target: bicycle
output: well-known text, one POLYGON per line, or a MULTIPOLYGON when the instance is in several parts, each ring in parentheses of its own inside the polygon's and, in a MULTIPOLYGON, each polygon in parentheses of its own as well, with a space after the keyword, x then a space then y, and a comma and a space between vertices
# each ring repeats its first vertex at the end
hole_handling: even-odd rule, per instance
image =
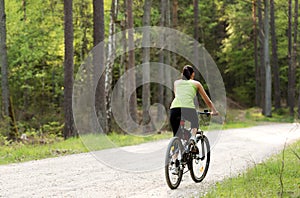
MULTIPOLYGON (((185 128, 185 121, 183 117, 180 122, 180 129, 177 133, 176 136, 171 139, 167 148, 165 160, 165 175, 168 186, 172 189, 176 189, 180 184, 182 177, 186 172, 190 171, 190 175, 194 182, 198 183, 202 181, 205 177, 207 173, 209 167, 210 159, 210 146, 208 138, 204 134, 202 130, 197 131, 196 140, 196 144, 194 141, 190 141, 191 131, 185 128), (186 166, 189 169, 184 172, 186 166)), ((212 114, 206 110, 203 112, 196 112, 200 115, 206 115, 207 117, 212 114)))

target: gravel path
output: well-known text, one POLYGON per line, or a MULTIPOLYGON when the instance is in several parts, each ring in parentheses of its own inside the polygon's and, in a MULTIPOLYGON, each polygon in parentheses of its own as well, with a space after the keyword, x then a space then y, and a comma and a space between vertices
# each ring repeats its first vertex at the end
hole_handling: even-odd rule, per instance
MULTIPOLYGON (((27 162, 23 163, 0 166, 0 197, 107 197, 190 197, 199 195, 216 182, 222 180, 226 177, 231 177, 236 175, 248 167, 260 162, 271 155, 281 150, 286 142, 290 143, 300 138, 300 126, 297 124, 275 124, 241 129, 232 129, 214 133, 221 133, 219 140, 214 146, 212 152, 210 168, 206 177, 202 183, 196 184, 191 179, 189 173, 184 175, 183 180, 178 189, 174 190, 170 190, 165 181, 164 171, 163 167, 153 170, 136 172, 117 170, 101 163, 95 156, 110 156, 118 161, 120 157, 116 155, 116 149, 111 149, 94 153, 87 153, 27 162)), ((160 166, 164 160, 164 151, 152 158, 139 160, 127 159, 122 159, 127 165, 131 163, 143 167, 150 163, 156 163, 160 166)), ((146 150, 158 148, 166 148, 168 140, 161 141, 123 148, 125 150, 142 152, 146 150)))

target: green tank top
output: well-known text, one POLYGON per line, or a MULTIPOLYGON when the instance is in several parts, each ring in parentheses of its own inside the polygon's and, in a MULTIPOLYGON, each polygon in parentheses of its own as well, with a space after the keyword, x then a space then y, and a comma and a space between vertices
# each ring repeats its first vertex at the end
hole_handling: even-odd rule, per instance
POLYGON ((175 108, 195 108, 194 99, 196 95, 197 91, 197 87, 190 81, 192 80, 183 80, 176 85, 175 96, 174 100, 172 101, 170 109, 175 108))

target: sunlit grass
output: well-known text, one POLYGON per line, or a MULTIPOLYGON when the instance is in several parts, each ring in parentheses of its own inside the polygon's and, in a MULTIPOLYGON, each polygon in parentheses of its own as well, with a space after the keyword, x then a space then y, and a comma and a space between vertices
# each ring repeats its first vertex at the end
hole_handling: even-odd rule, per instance
MULTIPOLYGON (((98 150, 116 147, 140 144, 145 142, 154 141, 162 139, 167 139, 172 137, 172 132, 164 132, 161 134, 153 134, 148 136, 128 135, 112 133, 107 136, 95 135, 88 135, 80 136, 80 138, 71 138, 66 140, 58 139, 50 143, 42 144, 32 144, 28 143, 24 144, 20 143, 14 143, 4 146, 0 146, 0 164, 4 164, 34 160, 77 153, 87 152, 91 150, 98 150)), ((217 122, 210 122, 206 120, 209 124, 209 126, 204 126, 205 123, 200 126, 203 131, 211 130, 220 130, 234 128, 243 128, 271 122, 292 122, 293 120, 288 115, 288 111, 283 109, 279 112, 273 114, 272 118, 267 118, 261 115, 261 110, 256 108, 244 110, 231 109, 227 111, 226 118, 225 120, 217 120, 217 122)))
POLYGON ((27 161, 59 156, 78 153, 87 152, 93 150, 100 150, 114 147, 134 145, 157 140, 162 139, 170 138, 173 134, 169 132, 165 132, 161 134, 155 134, 144 137, 140 136, 128 135, 124 135, 113 133, 107 136, 101 135, 84 135, 79 138, 70 138, 66 140, 61 140, 53 143, 47 144, 30 144, 14 143, 10 145, 0 146, 0 164, 6 164, 10 163, 23 162, 27 161))
MULTIPOLYGON (((205 197, 277 197, 281 195, 284 197, 300 197, 300 182, 299 178, 300 172, 300 142, 299 142, 288 147, 285 153, 283 172, 282 169, 282 153, 273 157, 267 161, 250 169, 236 178, 230 178, 221 183, 217 183, 205 197), (281 172, 283 180, 283 185, 282 187, 279 180, 281 172)), ((0 164, 5 164, 22 162, 79 153, 88 152, 94 150, 99 150, 122 146, 134 145, 157 140, 172 138, 172 132, 164 132, 161 134, 153 134, 148 136, 128 135, 113 133, 106 136, 92 134, 86 135, 82 135, 78 138, 70 138, 66 140, 60 139, 43 144, 18 143, 14 143, 4 146, 0 146, 0 164)), ((215 120, 215 122, 205 121, 210 124, 206 126, 204 121, 200 129, 207 130, 238 128, 244 128, 272 122, 292 122, 293 120, 288 116, 288 112, 284 110, 280 112, 275 112, 271 118, 263 117, 259 109, 254 108, 245 110, 228 110, 225 121, 215 120)))
POLYGON ((261 109, 257 108, 251 108, 243 110, 239 109, 229 109, 226 114, 225 127, 230 128, 235 128, 236 124, 239 128, 239 125, 243 126, 253 126, 270 122, 287 123, 291 123, 295 120, 293 118, 289 116, 287 109, 282 109, 277 111, 273 111, 272 115, 271 117, 267 117, 262 114, 261 109))
POLYGON ((225 117, 225 119, 220 121, 220 119, 216 118, 212 119, 212 121, 208 120, 204 117, 205 120, 200 122, 200 126, 202 130, 206 131, 207 130, 219 130, 237 128, 245 128, 260 125, 274 123, 291 123, 295 120, 289 116, 287 110, 283 109, 277 112, 273 112, 272 117, 266 117, 261 113, 261 109, 257 108, 251 108, 249 109, 231 109, 227 110, 225 117))
POLYGON ((239 177, 226 179, 225 182, 217 183, 205 197, 282 197, 300 197, 300 177, 299 179, 300 171, 300 140, 298 142, 287 147, 287 149, 279 154, 274 156, 265 162, 254 167, 250 169, 245 173, 241 174, 239 177), (281 183, 280 178, 281 176, 283 185, 281 183))

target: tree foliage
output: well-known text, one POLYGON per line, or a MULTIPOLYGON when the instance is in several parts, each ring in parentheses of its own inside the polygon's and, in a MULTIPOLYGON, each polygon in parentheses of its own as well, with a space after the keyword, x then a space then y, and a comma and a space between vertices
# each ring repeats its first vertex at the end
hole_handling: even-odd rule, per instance
MULTIPOLYGON (((11 0, 6 2, 7 45, 9 72, 9 87, 15 109, 17 121, 24 124, 29 128, 38 128, 50 122, 56 121, 63 123, 62 111, 63 107, 64 73, 63 69, 64 59, 64 29, 63 0, 11 0)), ((242 105, 255 106, 255 96, 256 78, 254 58, 254 47, 253 43, 254 36, 252 12, 252 1, 217 0, 205 1, 199 1, 198 38, 215 60, 223 76, 228 96, 242 105)), ((93 47, 93 0, 73 0, 74 50, 74 69, 75 73, 93 47)), ((287 37, 288 19, 288 1, 275 0, 274 5, 278 61, 282 106, 286 106, 288 78, 288 41, 287 37)), ((165 9, 169 9, 171 23, 175 22, 176 29, 191 36, 194 34, 194 5, 192 1, 178 0, 169 0, 169 6, 165 9), (174 2, 178 4, 176 16, 172 11, 172 6, 174 2), (171 17, 175 16, 176 20, 171 17)), ((143 25, 143 14, 144 1, 132 0, 133 27, 139 27, 143 25)), ((115 32, 124 30, 124 22, 127 15, 124 5, 124 1, 118 1, 117 14, 115 20, 115 32)), ((151 9, 150 24, 159 26, 161 22, 161 1, 152 1, 151 9)), ((109 32, 111 0, 104 0, 104 10, 105 38, 108 38, 109 32)), ((124 63, 118 58, 114 63, 112 81, 114 85, 124 71, 124 63)), ((160 97, 157 86, 150 89, 151 101, 160 97)), ((298 96, 300 88, 299 75, 299 64, 296 69, 296 96, 298 96)), ((135 52, 134 57, 136 64, 142 63, 142 50, 135 52)), ((180 69, 187 62, 183 58, 176 57, 176 68, 180 69)), ((150 50, 151 61, 159 61, 159 53, 155 50, 150 50)), ((141 107, 142 91, 141 89, 137 91, 137 104, 141 107)), ((299 51, 297 56, 299 61, 299 51)))

